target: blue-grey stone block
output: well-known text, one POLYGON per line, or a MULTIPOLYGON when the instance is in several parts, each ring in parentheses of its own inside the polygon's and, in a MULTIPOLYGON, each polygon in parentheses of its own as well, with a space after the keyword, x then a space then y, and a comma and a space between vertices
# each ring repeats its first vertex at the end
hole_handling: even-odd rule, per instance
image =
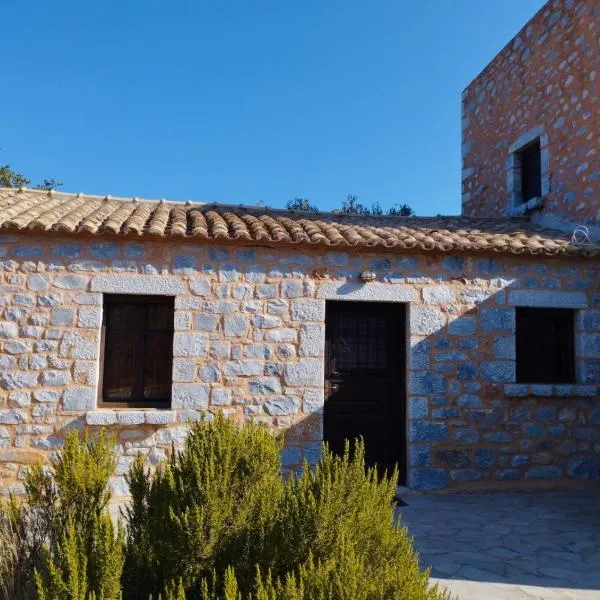
POLYGON ((448 326, 448 330, 449 334, 454 335, 463 336, 474 335, 476 328, 476 318, 473 316, 462 316, 450 322, 448 326))
POLYGON ((431 404, 434 406, 438 407, 443 406, 447 406, 448 404, 448 399, 444 396, 436 396, 431 398, 431 404))
POLYGON ((443 423, 421 421, 411 422, 409 428, 409 439, 412 441, 437 441, 446 440, 448 437, 447 426, 443 423))
POLYGON ((421 370, 429 368, 430 362, 431 343, 427 338, 426 340, 422 340, 410 348, 409 357, 409 364, 411 369, 417 369, 421 370))
POLYGON ((510 335, 508 336, 504 336, 496 337, 493 342, 493 349, 494 359, 515 360, 515 335, 510 335))
POLYGON ((523 429, 525 436, 529 438, 538 439, 544 437, 546 433, 545 427, 539 423, 530 423, 524 425, 523 429))
POLYGON ((571 384, 560 384, 554 386, 554 395, 558 397, 568 397, 574 395, 575 391, 575 386, 571 384))
POLYGON ((600 474, 600 461, 597 456, 589 455, 584 456, 578 456, 570 459, 568 465, 568 476, 574 478, 596 481, 600 474))
POLYGON ((586 358, 600 358, 600 334, 596 333, 579 333, 579 355, 586 358))
POLYGON ((210 259, 215 261, 224 260, 228 258, 229 254, 228 250, 223 248, 216 247, 212 247, 209 251, 209 255, 210 259))
POLYGON ((492 467, 496 464, 496 453, 494 450, 487 448, 480 448, 475 451, 475 462, 478 467, 482 469, 488 469, 492 467))
POLYGON ((474 410, 470 411, 469 416, 471 421, 478 424, 482 428, 488 429, 492 426, 499 423, 504 420, 504 415, 502 410, 491 410, 487 409, 485 410, 474 410))
POLYGON ((479 431, 476 429, 472 429, 469 428, 465 429, 457 429, 452 432, 452 437, 455 442, 463 444, 473 444, 478 442, 480 437, 479 431))
POLYGON ((556 424, 548 426, 548 431, 551 436, 556 437, 561 437, 565 436, 566 432, 566 427, 564 424, 560 423, 561 424, 556 424))
POLYGON ((36 258, 42 256, 43 252, 43 248, 39 246, 16 246, 13 251, 15 257, 22 258, 36 258))
POLYGON ((464 339, 458 341, 458 348, 462 350, 468 350, 477 349, 479 344, 478 345, 478 340, 474 339, 464 339))
POLYGON ((328 252, 324 257, 324 262, 329 265, 336 266, 346 266, 349 261, 347 253, 341 252, 328 252))
POLYGON ((411 470, 409 479, 410 481, 410 486, 412 489, 424 491, 432 491, 446 488, 448 484, 448 475, 446 471, 442 469, 428 469, 426 470, 411 470))
POLYGON ((544 421, 546 422, 555 420, 557 411, 555 406, 543 406, 538 408, 536 412, 536 419, 539 421, 544 421))
POLYGON ((402 269, 413 269, 417 267, 417 258, 410 256, 400 256, 396 258, 396 267, 402 269))
POLYGON ((477 377, 478 370, 475 365, 467 364, 459 364, 457 367, 457 379, 460 381, 474 381, 477 377))
POLYGON ((498 383, 506 383, 514 381, 516 374, 516 365, 514 361, 491 361, 493 362, 482 363, 481 368, 482 378, 487 381, 498 383))
POLYGON ((313 466, 317 464, 321 458, 323 446, 322 442, 316 442, 304 445, 303 450, 303 456, 310 466, 313 466))
POLYGON ((451 351, 447 352, 439 353, 435 357, 437 361, 446 362, 462 362, 467 360, 467 356, 463 353, 458 351, 451 351))
POLYGON ((476 480, 481 478, 481 471, 474 469, 464 469, 460 470, 451 471, 450 474, 451 479, 457 481, 463 481, 476 480))
POLYGON ((63 245, 59 245, 53 246, 52 251, 53 256, 59 257, 70 258, 75 258, 80 257, 82 253, 82 249, 81 245, 75 244, 65 244, 63 245))
POLYGON ((449 450, 437 451, 435 454, 436 461, 443 466, 455 468, 470 466, 471 461, 469 455, 466 451, 453 449, 454 450, 449 450))
POLYGON ((526 455, 515 455, 512 459, 512 466, 515 467, 523 467, 528 465, 529 463, 529 457, 526 455))
POLYGON ((595 441, 598 437, 598 432, 596 428, 590 427, 578 427, 574 429, 574 436, 576 440, 585 441, 595 441))
POLYGON ((388 259, 375 259, 371 261, 370 265, 370 269, 375 270, 386 270, 391 268, 392 264, 390 260, 388 259))
POLYGON ((393 284, 402 283, 404 280, 404 276, 402 273, 398 272, 391 272, 384 275, 383 280, 384 282, 393 284))
POLYGON ((300 464, 302 461, 302 450, 298 447, 285 447, 280 451, 281 463, 283 467, 300 464))
POLYGON ((432 417, 436 419, 449 419, 458 418, 460 415, 460 411, 456 408, 443 407, 443 408, 434 409, 432 412, 432 417))
POLYGON ((525 474, 525 479, 552 479, 561 478, 563 474, 562 468, 558 466, 554 465, 540 465, 530 468, 525 474))
POLYGON ((197 260, 194 256, 181 255, 175 257, 174 264, 174 272, 179 273, 187 273, 191 271, 195 271, 197 267, 197 260))
POLYGON ((476 261, 476 273, 484 275, 492 275, 498 273, 500 269, 500 266, 497 260, 493 259, 482 259, 476 261))
POLYGON ((520 474, 519 470, 515 469, 503 469, 498 471, 497 471, 495 476, 496 480, 513 480, 518 479, 520 474))
POLYGON ((463 390, 468 393, 478 393, 481 389, 481 384, 477 382, 471 382, 469 383, 464 383, 463 386, 463 390))
POLYGON ((433 368, 436 373, 445 374, 451 375, 454 370, 454 366, 452 364, 444 363, 436 363, 433 368))
POLYGON ((89 244, 89 253, 92 258, 109 258, 111 259, 119 257, 119 244, 115 242, 99 242, 89 244))
POLYGON ((224 282, 233 282, 238 281, 241 277, 241 270, 239 266, 235 264, 223 264, 218 271, 219 277, 219 281, 224 282))
POLYGON ((445 391, 445 378, 441 375, 428 372, 418 371, 420 372, 413 372, 410 381, 410 394, 431 394, 443 392, 445 391))
POLYGON ((453 257, 447 257, 443 259, 441 265, 443 269, 454 272, 461 271, 464 269, 465 263, 465 259, 462 257, 451 256, 453 257))
POLYGON ((531 384, 531 393, 533 396, 544 397, 550 397, 553 393, 553 389, 552 385, 546 384, 531 384))
POLYGON ((486 441, 493 443, 507 443, 511 441, 511 438, 510 434, 503 432, 496 432, 488 434, 484 436, 486 441))
POLYGON ((238 260, 246 262, 249 261, 254 262, 256 259, 256 250, 252 248, 240 248, 235 251, 235 255, 238 260))
POLYGON ((409 461, 409 465, 412 467, 426 467, 431 466, 432 462, 431 451, 431 446, 410 445, 408 449, 409 461))
POLYGON ((504 387, 504 392, 506 396, 513 397, 524 397, 529 395, 529 386, 526 384, 505 384, 504 387))
POLYGON ((132 242, 125 244, 124 248, 125 256, 129 258, 139 258, 145 256, 145 248, 143 244, 136 242, 132 242))
POLYGON ((468 394, 462 394, 458 399, 458 405, 463 407, 476 408, 480 407, 482 403, 480 397, 476 395, 468 394))
POLYGON ((481 311, 480 323, 483 330, 492 331, 498 331, 515 332, 515 311, 511 308, 486 308, 481 311))
POLYGON ((531 418, 531 412, 527 408, 521 407, 515 407, 510 412, 510 420, 525 421, 529 421, 531 418))
POLYGON ((559 289, 560 287, 560 281, 555 278, 550 277, 543 280, 543 287, 546 289, 559 289))
POLYGON ((408 414, 410 419, 420 419, 424 418, 428 416, 428 399, 424 397, 411 397, 409 400, 409 410, 408 414))

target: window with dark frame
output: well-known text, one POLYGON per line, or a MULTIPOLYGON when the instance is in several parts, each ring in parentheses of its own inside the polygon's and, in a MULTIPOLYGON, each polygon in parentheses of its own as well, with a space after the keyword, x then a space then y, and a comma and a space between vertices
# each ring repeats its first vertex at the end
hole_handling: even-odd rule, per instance
POLYGON ((519 151, 521 167, 521 194, 522 202, 526 202, 532 198, 541 197, 542 193, 541 184, 541 152, 540 141, 539 138, 519 151))
POLYGON ((575 383, 575 334, 574 329, 575 311, 570 309, 517 307, 516 312, 516 375, 518 383, 537 383, 541 384, 560 383, 575 383))
POLYGON ((174 314, 174 298, 159 296, 105 295, 104 302, 102 333, 101 374, 102 382, 99 401, 129 407, 170 407, 171 397, 174 314))

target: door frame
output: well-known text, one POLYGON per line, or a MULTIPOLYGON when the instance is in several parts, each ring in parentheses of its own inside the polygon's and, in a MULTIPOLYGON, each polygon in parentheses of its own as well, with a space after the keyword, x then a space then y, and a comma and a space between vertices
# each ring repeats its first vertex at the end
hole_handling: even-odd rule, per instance
MULTIPOLYGON (((322 285, 317 292, 317 298, 323 299, 323 314, 325 314, 325 305, 327 301, 346 301, 356 303, 367 303, 371 302, 397 304, 404 304, 404 346, 403 350, 404 360, 403 374, 404 384, 401 390, 402 397, 399 401, 404 401, 404 432, 404 464, 399 466, 400 477, 398 485, 406 485, 410 479, 410 463, 409 456, 411 452, 409 436, 409 384, 410 371, 409 369, 411 340, 410 335, 411 305, 418 300, 416 292, 413 288, 407 286, 373 282, 364 284, 354 283, 337 283, 329 282, 322 285)), ((324 352, 323 359, 323 393, 325 393, 325 362, 326 358, 324 352)), ((326 324, 324 320, 323 337, 323 349, 325 349, 325 332, 326 324)))

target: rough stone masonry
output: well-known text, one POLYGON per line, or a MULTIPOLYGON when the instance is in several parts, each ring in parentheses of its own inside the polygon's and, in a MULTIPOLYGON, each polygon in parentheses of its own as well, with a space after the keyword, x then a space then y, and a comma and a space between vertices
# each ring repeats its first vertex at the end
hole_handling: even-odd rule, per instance
POLYGON ((497 216, 511 212, 511 189, 514 183, 514 152, 538 137, 542 145, 542 198, 532 204, 529 214, 534 222, 571 231, 578 225, 587 225, 592 238, 600 239, 600 140, 600 6, 597 0, 550 0, 539 11, 474 80, 463 92, 462 111, 462 153, 463 159, 462 188, 463 214, 470 216, 497 216))
POLYGON ((3 494, 22 491, 22 480, 27 464, 46 459, 61 444, 68 427, 108 428, 117 436, 119 459, 113 486, 116 496, 127 494, 123 476, 134 456, 142 451, 154 465, 184 441, 189 423, 219 410, 240 421, 253 420, 287 433, 282 457, 285 470, 298 469, 304 459, 314 464, 320 454, 322 435, 325 303, 330 299, 403 302, 408 305, 409 348, 406 375, 406 429, 397 429, 407 444, 408 485, 419 490, 496 488, 509 489, 576 486, 595 481, 600 469, 600 292, 597 281, 597 262, 582 258, 361 253, 191 243, 177 240, 136 242, 54 234, 10 234, 0 234, 0 488, 3 494), (170 410, 97 408, 102 300, 104 293, 157 294, 175 297, 172 402, 170 410), (577 385, 523 385, 515 383, 515 306, 563 306, 577 310, 577 385), (376 282, 359 283, 359 273, 366 269, 376 273, 376 282))

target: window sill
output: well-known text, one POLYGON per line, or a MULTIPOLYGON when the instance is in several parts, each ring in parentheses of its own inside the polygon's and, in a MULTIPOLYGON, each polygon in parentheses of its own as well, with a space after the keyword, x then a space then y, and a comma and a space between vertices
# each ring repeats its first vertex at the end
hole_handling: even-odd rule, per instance
POLYGON ((105 426, 116 425, 120 426, 153 425, 164 425, 174 423, 176 416, 174 411, 167 408, 150 410, 146 409, 135 409, 118 410, 108 409, 104 406, 101 406, 97 409, 86 412, 86 424, 92 426, 105 426))
POLYGON ((559 398, 578 397, 596 397, 598 389, 596 385, 566 384, 532 384, 512 383, 504 385, 504 392, 507 397, 555 397, 559 398))
POLYGON ((510 207, 505 213, 505 216, 521 216, 525 214, 534 210, 539 209, 543 207, 545 202, 545 197, 543 196, 532 198, 526 202, 518 205, 510 207))

